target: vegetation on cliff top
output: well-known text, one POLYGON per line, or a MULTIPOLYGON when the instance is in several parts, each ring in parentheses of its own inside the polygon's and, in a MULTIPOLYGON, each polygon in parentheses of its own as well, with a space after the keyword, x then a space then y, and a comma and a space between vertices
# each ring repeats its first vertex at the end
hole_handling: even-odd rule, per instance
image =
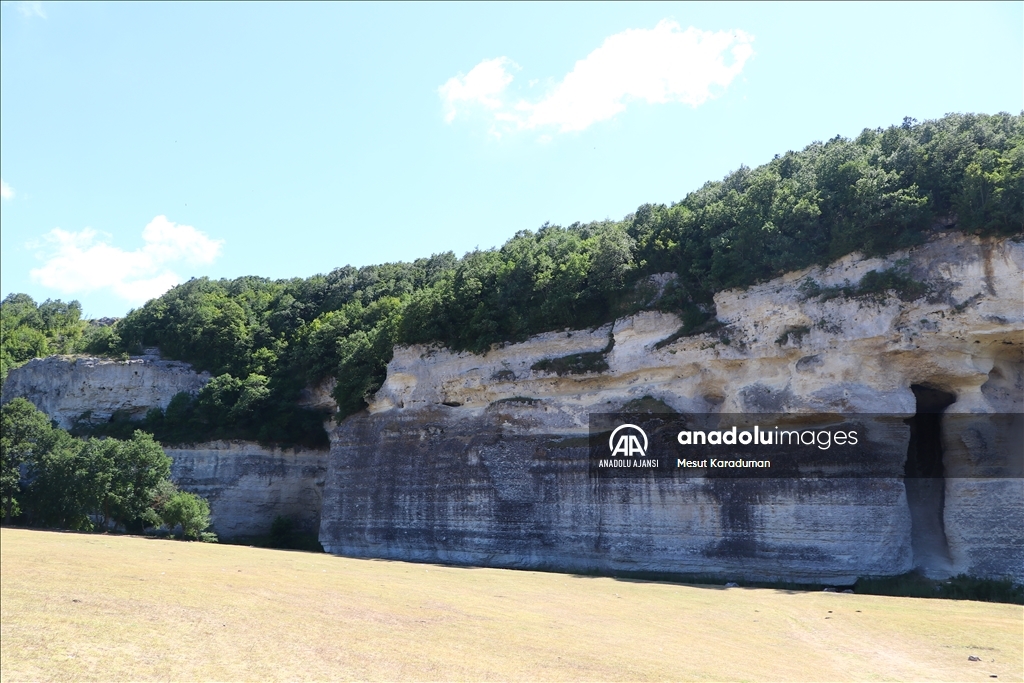
POLYGON ((5 378, 10 368, 15 367, 33 358, 56 354, 75 353, 87 347, 99 335, 103 335, 102 325, 92 325, 81 318, 82 310, 78 301, 65 302, 48 300, 38 305, 28 294, 9 294, 0 304, 0 378, 5 378))
POLYGON ((644 205, 623 220, 520 231, 500 248, 473 251, 458 259, 449 252, 407 263, 339 268, 325 275, 276 281, 254 277, 215 281, 204 278, 186 282, 136 310, 85 346, 92 352, 120 353, 158 345, 165 356, 185 360, 217 377, 197 398, 180 398, 172 413, 151 416, 158 434, 190 434, 194 440, 229 428, 233 434, 283 443, 324 442, 314 415, 295 406, 300 389, 329 377, 338 379, 334 395, 343 416, 358 411, 382 383, 395 343, 442 343, 454 349, 484 352, 493 344, 519 341, 542 331, 595 326, 649 306, 680 312, 693 328, 705 321, 715 291, 748 285, 850 253, 881 254, 921 242, 936 226, 1001 235, 1020 233, 1024 224, 1024 116, 953 114, 938 120, 864 131, 854 139, 836 138, 781 155, 757 169, 742 167, 721 181, 709 182, 673 205, 644 205), (668 272, 678 276, 661 291, 650 276, 668 272))

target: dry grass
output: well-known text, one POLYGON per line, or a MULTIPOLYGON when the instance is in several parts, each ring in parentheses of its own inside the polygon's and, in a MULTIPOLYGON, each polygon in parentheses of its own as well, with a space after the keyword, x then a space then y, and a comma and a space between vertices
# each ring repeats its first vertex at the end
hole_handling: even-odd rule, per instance
POLYGON ((3 681, 41 680, 506 679, 551 680, 997 680, 1022 680, 1024 608, 1015 605, 768 590, 688 586, 542 573, 346 559, 326 555, 122 537, 4 529, 0 535, 2 568, 0 671, 3 681))

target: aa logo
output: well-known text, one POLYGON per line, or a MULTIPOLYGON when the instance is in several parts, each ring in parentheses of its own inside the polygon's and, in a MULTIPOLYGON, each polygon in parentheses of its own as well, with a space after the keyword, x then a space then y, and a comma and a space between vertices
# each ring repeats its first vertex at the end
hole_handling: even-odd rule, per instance
POLYGON ((627 457, 645 457, 648 446, 648 438, 645 432, 638 426, 631 424, 624 424, 614 429, 609 438, 609 447, 613 457, 617 455, 627 457), (640 441, 642 437, 642 446, 640 441))

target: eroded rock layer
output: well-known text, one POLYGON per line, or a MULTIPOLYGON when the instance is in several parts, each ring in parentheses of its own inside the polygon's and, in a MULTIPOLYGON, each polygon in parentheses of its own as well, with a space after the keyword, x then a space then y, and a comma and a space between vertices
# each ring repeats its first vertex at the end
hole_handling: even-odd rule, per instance
MULTIPOLYGON (((291 518, 297 531, 317 532, 328 452, 315 450, 268 448, 256 443, 240 441, 225 442, 217 441, 163 449, 172 460, 172 478, 182 489, 205 496, 211 505, 212 529, 224 538, 267 534, 276 516, 291 518)), ((19 397, 26 398, 66 429, 78 421, 94 422, 107 421, 118 411, 133 419, 142 419, 151 408, 165 408, 178 392, 197 393, 209 380, 208 373, 196 373, 188 363, 160 360, 155 351, 145 356, 119 360, 99 358, 60 356, 37 359, 11 371, 3 387, 3 402, 19 397)))
POLYGON ((788 480, 754 481, 745 480, 591 479, 588 474, 587 447, 570 435, 537 431, 547 421, 506 405, 466 419, 452 418, 453 409, 437 408, 395 415, 385 423, 376 415, 347 420, 336 432, 320 539, 329 553, 496 566, 737 576, 767 580, 814 580, 851 581, 859 575, 897 573, 911 569, 909 509, 899 479, 788 480))
POLYGON ((212 530, 226 539, 269 534, 274 519, 279 516, 291 519, 298 531, 315 534, 318 528, 326 468, 326 452, 304 449, 267 448, 251 442, 235 441, 215 441, 187 447, 164 448, 172 460, 172 478, 182 489, 202 495, 210 501, 212 530))
POLYGON ((70 428, 77 419, 92 422, 108 421, 116 412, 123 412, 132 419, 141 419, 151 407, 165 409, 178 392, 196 393, 210 380, 208 373, 196 373, 188 363, 162 360, 152 355, 119 360, 92 357, 56 356, 32 360, 10 372, 3 386, 2 401, 6 402, 16 397, 26 398, 63 428, 70 428))
MULTIPOLYGON (((634 408, 655 399, 681 413, 884 413, 912 417, 920 408, 915 386, 953 396, 945 413, 1020 413, 1024 407, 1024 245, 1014 241, 945 234, 918 248, 884 258, 847 257, 829 266, 795 273, 746 290, 723 292, 714 298, 721 327, 703 334, 681 337, 678 317, 648 311, 593 330, 550 333, 479 355, 426 346, 397 348, 385 382, 365 413, 347 419, 334 430, 319 538, 327 550, 340 554, 507 566, 713 574, 759 579, 846 581, 862 575, 898 575, 916 566, 935 576, 957 573, 1024 578, 1024 484, 1021 479, 939 479, 935 490, 908 490, 902 478, 718 483, 680 480, 595 480, 587 477, 585 440, 589 414, 634 408), (875 291, 863 277, 874 270, 899 273, 906 291, 875 291), (604 354, 589 369, 576 354, 604 354)), ((911 438, 908 425, 884 447, 896 474, 903 471, 911 438)), ((943 444, 947 452, 993 449, 979 442, 943 444)), ((995 448, 997 457, 1021 456, 995 448)))

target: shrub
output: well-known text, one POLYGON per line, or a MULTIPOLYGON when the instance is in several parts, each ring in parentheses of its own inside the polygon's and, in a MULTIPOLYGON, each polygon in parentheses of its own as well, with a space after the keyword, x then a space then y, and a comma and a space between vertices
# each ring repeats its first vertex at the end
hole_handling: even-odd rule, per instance
POLYGON ((180 491, 175 494, 164 504, 161 516, 165 524, 172 529, 180 525, 182 529, 182 534, 186 539, 197 540, 204 540, 203 535, 210 525, 210 507, 206 500, 194 494, 180 491))
POLYGON ((929 288, 925 283, 915 280, 900 267, 896 267, 882 271, 872 271, 866 274, 861 280, 856 291, 858 295, 867 296, 873 295, 877 297, 892 291, 903 301, 913 301, 929 293, 929 288))
POLYGON ((587 352, 551 359, 543 359, 531 365, 531 370, 554 373, 559 376, 606 372, 609 368, 604 352, 587 352))
POLYGON ((789 326, 782 333, 775 341, 776 344, 782 346, 789 342, 792 338, 793 344, 799 346, 804 336, 805 336, 810 332, 810 328, 807 326, 789 326))

